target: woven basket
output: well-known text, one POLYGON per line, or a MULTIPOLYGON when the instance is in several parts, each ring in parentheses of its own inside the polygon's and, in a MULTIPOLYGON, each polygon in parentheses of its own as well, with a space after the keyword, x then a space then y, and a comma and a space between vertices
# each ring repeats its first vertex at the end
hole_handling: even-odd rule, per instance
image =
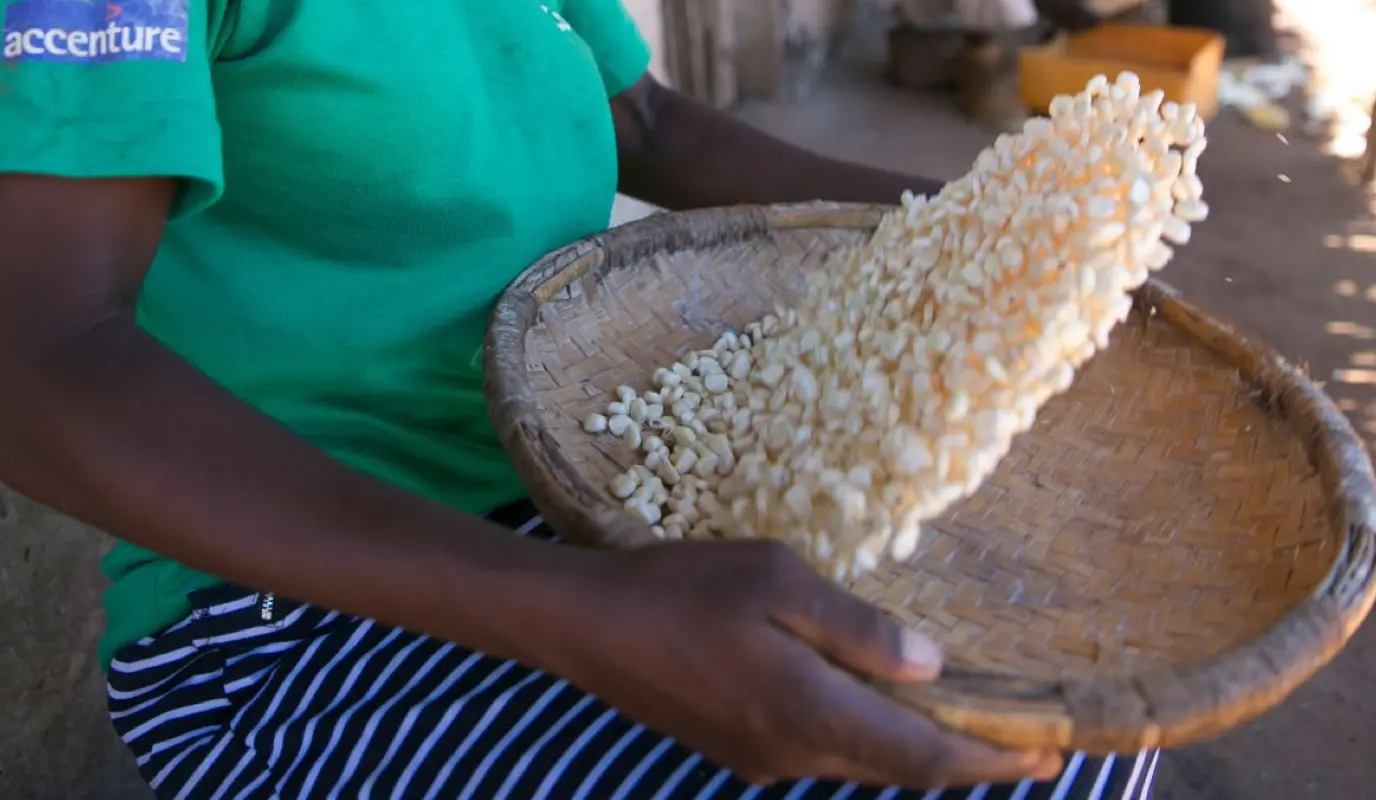
MULTIPOLYGON (((1363 620, 1376 596, 1376 515, 1371 464, 1351 426, 1314 384, 1270 349, 1212 318, 1158 283, 1140 290, 1134 313, 1064 395, 1052 400, 979 492, 930 525, 914 559, 885 565, 853 590, 943 646, 949 667, 932 685, 878 688, 953 729, 1007 746, 1059 747, 1101 754, 1181 744, 1233 728, 1274 706, 1336 655, 1363 620)), ((485 355, 489 409, 506 449, 547 521, 572 542, 613 547, 636 546, 652 538, 603 487, 631 462, 618 443, 584 434, 580 420, 603 407, 618 384, 646 387, 650 371, 797 298, 806 272, 821 265, 828 252, 863 243, 886 208, 865 206, 809 205, 720 209, 658 215, 568 246, 535 263, 507 290, 496 309, 485 355)))

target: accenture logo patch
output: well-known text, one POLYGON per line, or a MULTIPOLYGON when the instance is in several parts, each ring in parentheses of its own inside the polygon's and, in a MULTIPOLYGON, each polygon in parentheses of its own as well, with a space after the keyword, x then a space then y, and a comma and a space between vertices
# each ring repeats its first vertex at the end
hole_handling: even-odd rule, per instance
POLYGON ((186 61, 188 0, 118 0, 114 2, 89 2, 85 0, 21 0, 7 6, 3 26, 3 62, 43 62, 102 63, 120 61, 186 61))

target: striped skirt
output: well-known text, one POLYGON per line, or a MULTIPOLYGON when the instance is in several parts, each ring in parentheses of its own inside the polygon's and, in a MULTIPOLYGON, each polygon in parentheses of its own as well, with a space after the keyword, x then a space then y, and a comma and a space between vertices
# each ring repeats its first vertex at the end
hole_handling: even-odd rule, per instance
MULTIPOLYGON (((808 800, 1144 800, 1149 797, 1157 752, 1099 759, 1073 754, 1058 781, 918 792, 809 780, 763 788, 750 785, 674 741, 641 726, 557 677, 400 629, 224 584, 193 594, 193 611, 184 621, 118 652, 109 675, 109 710, 117 732, 136 757, 140 772, 160 797, 229 800, 385 797, 431 799, 675 800, 733 798, 808 800)), ((493 515, 524 534, 548 535, 525 506, 493 515)))

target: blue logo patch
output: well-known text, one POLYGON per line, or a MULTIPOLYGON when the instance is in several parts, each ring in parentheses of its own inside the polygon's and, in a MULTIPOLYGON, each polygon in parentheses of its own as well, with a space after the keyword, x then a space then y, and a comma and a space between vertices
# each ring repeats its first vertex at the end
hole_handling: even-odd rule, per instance
POLYGON ((10 62, 38 61, 77 63, 101 63, 119 61, 185 61, 188 29, 188 0, 110 0, 102 2, 87 2, 83 0, 20 0, 7 6, 3 29, 3 60, 10 62))

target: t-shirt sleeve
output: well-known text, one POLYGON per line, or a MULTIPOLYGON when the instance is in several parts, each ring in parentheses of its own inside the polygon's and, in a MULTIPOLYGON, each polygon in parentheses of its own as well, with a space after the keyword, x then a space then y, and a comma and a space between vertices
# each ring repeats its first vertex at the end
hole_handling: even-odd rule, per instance
POLYGON ((210 72, 210 16, 219 14, 220 0, 0 0, 3 23, 3 50, 0 54, 0 173, 30 173, 82 179, 126 177, 172 177, 183 181, 173 216, 194 212, 215 202, 224 187, 221 139, 210 72))
POLYGON ((569 24, 588 45, 596 58, 609 96, 620 94, 641 78, 648 70, 651 57, 650 49, 637 25, 620 0, 565 0, 563 15, 569 24))

